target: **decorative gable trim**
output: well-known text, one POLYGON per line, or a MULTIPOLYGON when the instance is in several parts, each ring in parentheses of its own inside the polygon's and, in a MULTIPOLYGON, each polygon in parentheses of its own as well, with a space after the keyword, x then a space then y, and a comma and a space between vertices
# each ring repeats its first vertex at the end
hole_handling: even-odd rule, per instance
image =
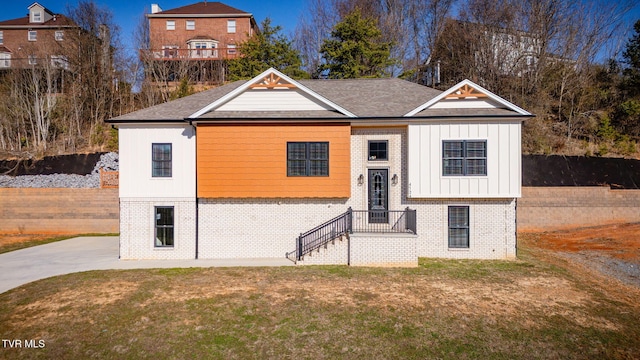
MULTIPOLYGON (((424 110, 435 106, 439 103, 448 102, 476 100, 482 103, 478 108, 497 107, 505 108, 524 116, 532 116, 532 114, 502 98, 496 95, 467 79, 455 85, 429 101, 403 116, 408 117, 414 116, 424 110)), ((445 107, 451 108, 452 103, 445 107)))
POLYGON ((283 79, 272 72, 264 78, 263 82, 257 83, 252 83, 249 87, 253 89, 260 88, 266 89, 285 88, 297 88, 297 85, 281 80, 283 79))
POLYGON ((352 113, 294 80, 273 68, 272 67, 229 93, 186 118, 191 119, 196 119, 204 114, 219 108, 251 89, 263 89, 270 91, 283 89, 290 90, 296 90, 300 91, 305 95, 334 110, 348 117, 354 118, 357 116, 352 113))

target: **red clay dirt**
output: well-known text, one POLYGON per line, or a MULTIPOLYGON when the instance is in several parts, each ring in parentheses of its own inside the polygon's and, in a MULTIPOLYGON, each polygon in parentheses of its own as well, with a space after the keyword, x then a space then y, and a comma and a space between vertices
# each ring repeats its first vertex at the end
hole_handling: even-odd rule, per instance
POLYGON ((618 224, 549 232, 540 233, 538 238, 534 245, 541 248, 559 252, 572 253, 590 252, 594 251, 606 256, 640 264, 640 223, 632 223, 628 224, 618 224))

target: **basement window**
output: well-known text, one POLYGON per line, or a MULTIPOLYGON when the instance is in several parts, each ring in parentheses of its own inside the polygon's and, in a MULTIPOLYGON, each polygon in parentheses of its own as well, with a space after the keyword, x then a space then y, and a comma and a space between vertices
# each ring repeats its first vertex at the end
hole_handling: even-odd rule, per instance
POLYGON ((469 206, 448 206, 448 248, 469 248, 469 206))
POLYGON ((161 207, 155 207, 155 247, 174 247, 174 207, 170 206, 163 206, 161 207))

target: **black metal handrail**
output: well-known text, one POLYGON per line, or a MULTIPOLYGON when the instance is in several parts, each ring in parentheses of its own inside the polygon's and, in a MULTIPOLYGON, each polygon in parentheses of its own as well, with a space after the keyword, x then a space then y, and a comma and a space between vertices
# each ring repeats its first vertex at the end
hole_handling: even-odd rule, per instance
POLYGON ((294 252, 286 253, 287 258, 294 254, 297 261, 301 260, 303 256, 325 245, 329 242, 351 232, 352 209, 350 207, 346 212, 304 233, 301 233, 297 240, 296 249, 294 252))
POLYGON ((417 220, 416 211, 408 208, 404 210, 353 210, 350 208, 344 213, 300 235, 297 239, 295 251, 289 252, 284 255, 293 261, 301 261, 303 256, 346 234, 367 232, 372 233, 408 233, 417 234, 417 220), (290 257, 295 254, 294 260, 290 257))
POLYGON ((356 210, 352 211, 352 232, 385 233, 410 233, 417 234, 417 225, 416 210, 412 210, 407 207, 405 210, 356 210))

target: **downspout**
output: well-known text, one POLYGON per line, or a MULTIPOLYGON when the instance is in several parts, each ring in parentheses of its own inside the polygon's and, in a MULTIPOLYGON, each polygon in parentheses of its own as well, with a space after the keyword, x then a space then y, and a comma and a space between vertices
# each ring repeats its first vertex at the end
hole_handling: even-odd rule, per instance
POLYGON ((196 164, 195 169, 195 192, 196 190, 195 197, 195 259, 197 260, 199 257, 199 209, 198 190, 197 161, 198 157, 197 156, 197 142, 198 140, 196 135, 197 131, 197 127, 193 124, 191 120, 189 120, 189 125, 193 127, 194 137, 196 137, 195 156, 195 160, 196 164))

